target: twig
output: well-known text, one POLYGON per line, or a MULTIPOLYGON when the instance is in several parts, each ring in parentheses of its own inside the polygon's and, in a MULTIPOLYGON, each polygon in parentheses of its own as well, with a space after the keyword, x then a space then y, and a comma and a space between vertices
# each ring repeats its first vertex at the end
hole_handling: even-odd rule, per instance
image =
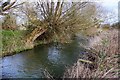
POLYGON ((79 59, 80 62, 83 62, 92 64, 94 62, 88 61, 90 60, 79 59))
POLYGON ((105 73, 102 77, 103 78, 111 71, 115 68, 111 68, 110 70, 105 73))

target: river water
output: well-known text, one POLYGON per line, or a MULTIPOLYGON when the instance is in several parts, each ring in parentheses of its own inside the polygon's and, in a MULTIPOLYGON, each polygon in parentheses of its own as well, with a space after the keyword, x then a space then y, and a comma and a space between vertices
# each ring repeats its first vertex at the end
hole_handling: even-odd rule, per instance
POLYGON ((18 54, 12 56, 4 57, 2 60, 2 77, 5 78, 43 78, 45 77, 43 73, 44 73, 44 70, 47 70, 52 76, 57 77, 62 77, 63 74, 66 68, 74 64, 80 56, 81 52, 84 51, 84 48, 80 47, 79 41, 80 42, 86 43, 84 41, 84 39, 76 39, 78 40, 73 40, 73 42, 65 44, 56 43, 52 43, 44 45, 40 45, 31 50, 25 51, 18 54))
MULTIPOLYGON (((25 51, 12 56, 4 57, 2 60, 2 64, 0 61, 0 68, 2 65, 2 77, 5 78, 44 78, 44 71, 47 70, 52 76, 57 77, 62 77, 64 72, 65 72, 66 67, 68 67, 72 65, 76 62, 79 57, 82 57, 82 54, 81 54, 84 50, 84 48, 80 46, 80 43, 86 43, 86 41, 84 39, 80 38, 76 40, 75 41, 74 39, 72 43, 63 44, 57 43, 53 43, 42 45, 40 45, 31 50, 25 51)), ((110 6, 114 4, 112 3, 108 5, 104 4, 104 5, 109 7, 107 9, 110 8, 112 14, 111 10, 117 13, 117 7, 110 7, 110 6)))

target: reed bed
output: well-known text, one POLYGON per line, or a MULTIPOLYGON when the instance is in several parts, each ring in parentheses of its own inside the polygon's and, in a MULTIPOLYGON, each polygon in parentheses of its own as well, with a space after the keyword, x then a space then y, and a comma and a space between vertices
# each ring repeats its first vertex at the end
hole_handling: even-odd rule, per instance
POLYGON ((98 39, 95 43, 94 41, 96 41, 93 39, 97 39, 95 37, 91 40, 89 41, 93 41, 93 43, 90 43, 89 47, 89 51, 90 49, 91 51, 92 52, 86 51, 85 58, 82 59, 84 60, 79 59, 72 67, 68 68, 64 74, 63 78, 94 78, 92 79, 99 78, 118 78, 119 70, 120 70, 118 66, 119 51, 118 46, 118 29, 112 29, 114 30, 110 29, 112 30, 104 31, 98 35, 96 36, 99 37, 99 41, 98 39), (87 53, 90 55, 86 55, 87 53), (92 65, 92 69, 91 67, 92 65))

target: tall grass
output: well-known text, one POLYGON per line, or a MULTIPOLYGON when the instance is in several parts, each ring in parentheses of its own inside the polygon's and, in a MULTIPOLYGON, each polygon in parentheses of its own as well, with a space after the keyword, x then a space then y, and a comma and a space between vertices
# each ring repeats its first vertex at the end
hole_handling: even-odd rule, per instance
POLYGON ((67 69, 65 73, 64 74, 64 78, 118 78, 118 70, 119 72, 118 63, 118 56, 119 58, 118 53, 119 55, 118 46, 118 30, 116 29, 112 29, 114 30, 109 30, 104 32, 104 30, 101 34, 100 33, 98 37, 100 38, 100 42, 96 43, 93 43, 95 44, 89 47, 93 50, 91 51, 97 51, 93 53, 90 53, 88 52, 89 55, 96 53, 94 54, 98 55, 96 57, 93 55, 91 56, 86 55, 87 58, 84 58, 88 61, 91 61, 92 63, 85 62, 85 61, 83 62, 79 60, 72 67, 67 69), (93 57, 97 60, 93 60, 89 59, 93 57), (95 69, 91 69, 90 66, 93 66, 94 68, 95 69))
POLYGON ((2 30, 2 46, 3 44, 2 49, 2 56, 8 55, 12 55, 10 54, 14 52, 20 52, 18 51, 24 50, 24 45, 23 36, 24 32, 23 31, 15 30, 2 30))

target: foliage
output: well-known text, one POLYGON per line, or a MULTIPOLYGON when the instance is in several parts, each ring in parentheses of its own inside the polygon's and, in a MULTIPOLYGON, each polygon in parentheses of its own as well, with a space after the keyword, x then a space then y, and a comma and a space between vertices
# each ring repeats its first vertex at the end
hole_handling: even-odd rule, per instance
POLYGON ((77 2, 71 2, 67 3, 60 0, 57 1, 59 2, 51 2, 45 1, 47 2, 38 1, 37 3, 33 4, 25 4, 25 6, 23 6, 22 11, 27 17, 28 20, 27 25, 28 26, 34 30, 34 28, 38 27, 43 28, 47 28, 47 31, 39 37, 41 39, 42 37, 42 40, 61 40, 61 39, 65 40, 70 39, 72 35, 73 35, 79 31, 81 30, 85 30, 87 28, 92 27, 100 22, 96 19, 95 21, 94 18, 95 18, 97 13, 96 12, 96 8, 95 3, 87 2, 81 2, 75 3, 77 2), (88 13, 89 11, 89 15, 88 13))
POLYGON ((2 29, 5 29, 12 30, 16 29, 17 26, 15 16, 11 15, 12 14, 7 14, 4 19, 3 23, 2 24, 2 29))

